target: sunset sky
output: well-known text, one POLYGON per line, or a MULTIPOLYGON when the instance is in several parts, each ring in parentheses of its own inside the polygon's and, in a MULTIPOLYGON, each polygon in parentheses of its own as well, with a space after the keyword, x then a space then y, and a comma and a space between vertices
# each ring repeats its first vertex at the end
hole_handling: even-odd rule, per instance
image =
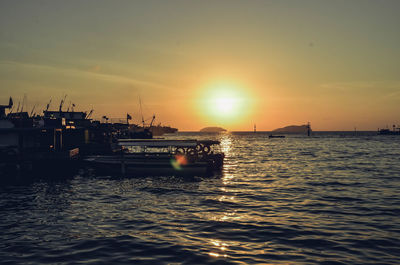
POLYGON ((137 123, 140 119, 139 96, 143 104, 143 113, 146 119, 156 114, 156 122, 186 130, 197 130, 207 126, 222 126, 229 130, 251 130, 256 123, 258 130, 269 130, 293 124, 305 124, 310 120, 313 130, 373 130, 400 123, 400 1, 266 1, 257 0, 247 1, 172 1, 7 1, 1 0, 0 8, 0 104, 6 104, 10 95, 17 104, 26 94, 29 111, 36 103, 36 110, 43 109, 51 97, 53 101, 51 108, 56 109, 63 95, 67 94, 66 106, 71 101, 76 104, 75 110, 95 110, 94 116, 124 117, 129 112, 137 123))

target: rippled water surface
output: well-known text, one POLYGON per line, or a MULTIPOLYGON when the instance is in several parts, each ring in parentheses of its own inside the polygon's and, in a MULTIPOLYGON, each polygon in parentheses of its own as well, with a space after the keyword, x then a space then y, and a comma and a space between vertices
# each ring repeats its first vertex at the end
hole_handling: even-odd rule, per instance
POLYGON ((122 178, 107 176, 76 176, 60 181, 36 181, 14 185, 3 185, 0 189, 0 264, 74 263, 117 264, 203 264, 207 263, 224 264, 253 264, 257 263, 278 264, 400 264, 400 137, 391 136, 324 134, 312 137, 292 136, 282 139, 268 139, 268 134, 239 134, 203 135, 183 133, 173 137, 219 139, 226 158, 222 176, 207 178, 150 177, 122 178))

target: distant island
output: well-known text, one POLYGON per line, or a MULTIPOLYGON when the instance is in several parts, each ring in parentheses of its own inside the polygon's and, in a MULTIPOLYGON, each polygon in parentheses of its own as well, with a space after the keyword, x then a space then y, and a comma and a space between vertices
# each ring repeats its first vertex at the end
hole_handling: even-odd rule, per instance
POLYGON ((209 132, 216 133, 228 131, 226 129, 219 127, 206 127, 202 129, 201 128, 200 132, 209 132))
MULTIPOLYGON (((288 126, 285 127, 281 128, 280 128, 273 130, 273 132, 284 133, 307 133, 308 129, 308 125, 292 125, 288 126)), ((312 131, 311 129, 310 127, 310 131, 312 131)))

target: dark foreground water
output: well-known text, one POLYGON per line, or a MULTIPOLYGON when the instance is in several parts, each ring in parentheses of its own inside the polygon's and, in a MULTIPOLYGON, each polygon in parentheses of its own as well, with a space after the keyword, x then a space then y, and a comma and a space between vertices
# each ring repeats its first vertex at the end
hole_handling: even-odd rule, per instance
POLYGON ((0 189, 0 263, 5 264, 71 264, 81 263, 104 264, 253 264, 257 263, 278 264, 400 264, 400 137, 392 136, 324 134, 315 137, 289 136, 284 139, 268 139, 268 133, 208 135, 182 134, 178 137, 221 139, 226 158, 223 176, 205 179, 190 179, 163 177, 152 178, 146 177, 131 179, 106 176, 75 176, 63 181, 38 181, 16 185, 3 185, 0 189))

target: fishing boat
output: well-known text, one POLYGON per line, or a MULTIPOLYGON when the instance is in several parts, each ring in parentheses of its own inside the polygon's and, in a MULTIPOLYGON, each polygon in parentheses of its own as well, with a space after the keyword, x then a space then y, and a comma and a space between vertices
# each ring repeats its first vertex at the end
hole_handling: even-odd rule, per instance
POLYGON ((224 156, 219 147, 220 141, 204 140, 176 140, 154 139, 120 139, 117 144, 119 148, 111 155, 97 155, 84 157, 84 161, 90 166, 98 172, 120 174, 124 176, 165 176, 176 175, 207 176, 212 175, 222 169, 224 156))

